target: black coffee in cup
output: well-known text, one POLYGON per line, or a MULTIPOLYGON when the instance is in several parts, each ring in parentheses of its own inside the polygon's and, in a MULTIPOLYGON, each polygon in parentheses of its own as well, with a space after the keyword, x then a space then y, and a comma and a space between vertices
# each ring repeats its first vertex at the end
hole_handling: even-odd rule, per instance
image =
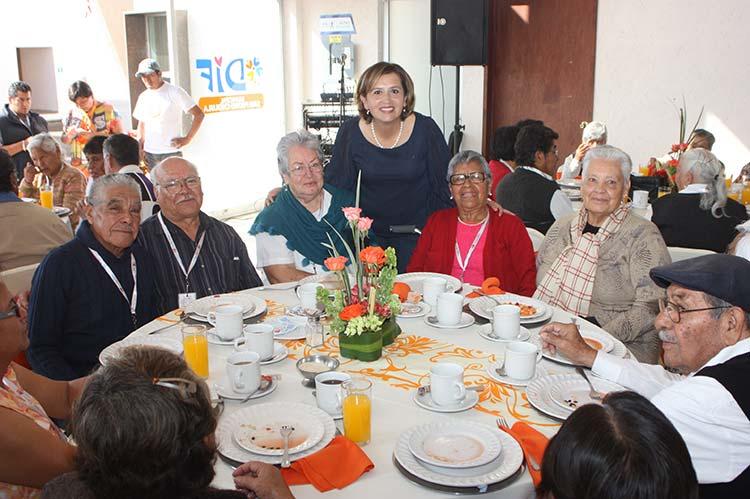
POLYGON ((343 380, 337 379, 329 379, 321 381, 322 384, 333 385, 338 385, 343 383, 343 380))

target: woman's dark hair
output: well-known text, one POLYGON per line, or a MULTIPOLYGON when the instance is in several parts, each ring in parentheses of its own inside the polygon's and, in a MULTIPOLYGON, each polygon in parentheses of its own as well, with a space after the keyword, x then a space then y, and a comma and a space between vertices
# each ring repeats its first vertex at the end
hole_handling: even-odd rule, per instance
POLYGON ((572 499, 662 499, 667 498, 698 499, 698 488, 696 475, 685 443, 670 421, 647 399, 633 392, 616 392, 606 397, 602 405, 585 405, 575 411, 549 443, 542 462, 542 480, 537 490, 537 498, 572 499))
POLYGON ((103 145, 107 137, 102 135, 93 135, 86 143, 83 149, 83 153, 87 156, 91 154, 103 154, 103 145))
POLYGON ((16 171, 15 165, 10 156, 4 149, 0 149, 0 192, 10 192, 14 191, 14 184, 13 180, 15 179, 16 171))
POLYGON ((492 155, 491 159, 496 160, 501 160, 512 161, 515 157, 515 152, 514 148, 517 136, 520 130, 517 126, 504 126, 496 129, 493 135, 492 148, 492 155))
POLYGON ((68 94, 69 100, 75 104, 76 99, 83 97, 91 97, 93 94, 91 87, 85 82, 80 80, 75 82, 69 87, 68 94))
POLYGON ((514 147, 516 163, 521 166, 534 166, 535 162, 535 153, 539 151, 548 154, 552 149, 554 141, 560 136, 554 131, 548 127, 541 125, 531 125, 520 128, 514 147))
POLYGON ((216 422, 205 383, 192 372, 181 357, 162 349, 136 346, 123 349, 119 357, 108 361, 106 365, 92 375, 80 399, 75 406, 70 427, 78 446, 76 461, 79 476, 97 497, 112 499, 138 498, 151 499, 194 497, 207 488, 213 479, 216 448, 213 436, 216 422), (186 381, 168 381, 172 386, 156 385, 157 378, 180 378, 186 381))
POLYGON ((361 118, 370 123, 372 118, 368 113, 361 99, 370 92, 381 77, 387 74, 396 74, 400 79, 404 95, 404 107, 401 111, 401 120, 405 119, 413 112, 415 104, 415 93, 413 81, 407 72, 398 64, 381 61, 367 68, 361 76, 356 89, 355 97, 358 107, 358 111, 361 118))

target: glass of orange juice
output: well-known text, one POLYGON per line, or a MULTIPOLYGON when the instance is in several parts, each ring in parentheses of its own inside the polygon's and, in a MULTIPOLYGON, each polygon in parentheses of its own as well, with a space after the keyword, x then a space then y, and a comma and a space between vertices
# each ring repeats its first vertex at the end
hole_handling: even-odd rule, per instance
POLYGON ((342 404, 343 419, 344 425, 344 433, 347 438, 360 445, 366 445, 371 440, 371 420, 372 382, 368 379, 364 377, 353 377, 348 381, 344 382, 342 386, 344 397, 342 404))
POLYGON ((647 165, 645 166, 639 166, 639 172, 641 176, 648 176, 649 172, 649 166, 647 165))
POLYGON ((208 361, 208 347, 206 326, 202 325, 190 325, 182 327, 182 333, 184 353, 184 357, 189 367, 199 376, 205 379, 209 376, 208 361))
POLYGON ((740 202, 744 205, 749 205, 750 203, 750 186, 746 185, 743 189, 741 193, 741 198, 740 202))
POLYGON ((45 184, 40 187, 40 191, 39 193, 41 206, 49 209, 53 209, 53 192, 51 184, 45 184))

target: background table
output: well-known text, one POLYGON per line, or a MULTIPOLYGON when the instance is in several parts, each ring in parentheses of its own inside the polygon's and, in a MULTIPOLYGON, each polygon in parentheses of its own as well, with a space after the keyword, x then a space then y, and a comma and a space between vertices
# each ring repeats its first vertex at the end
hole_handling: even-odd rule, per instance
MULTIPOLYGON (((368 363, 342 358, 339 370, 366 376, 373 381, 372 440, 364 449, 376 467, 347 488, 326 493, 327 497, 349 497, 381 499, 384 493, 395 492, 401 497, 408 496, 415 499, 438 497, 446 494, 418 486, 402 476, 392 463, 393 450, 399 435, 410 427, 446 418, 479 422, 494 427, 496 415, 503 415, 511 425, 521 420, 551 437, 558 429, 561 423, 544 415, 528 404, 523 386, 517 388, 493 382, 486 373, 487 366, 504 356, 503 344, 486 340, 479 335, 477 324, 458 330, 438 329, 425 324, 422 318, 397 319, 403 331, 394 344, 384 349, 382 358, 375 362, 368 363), (457 362, 465 367, 465 380, 468 385, 485 384, 479 403, 472 410, 451 414, 438 414, 419 407, 412 400, 416 387, 429 382, 430 364, 441 361, 457 362)), ((282 374, 278 388, 271 394, 242 405, 287 401, 315 404, 312 390, 301 385, 302 377, 295 365, 297 360, 308 353, 303 340, 284 342, 289 350, 289 357, 283 361, 262 367, 262 374, 282 374)), ((260 290, 248 290, 240 293, 251 293, 266 300, 268 311, 264 319, 285 314, 285 305, 298 305, 297 296, 290 290, 278 290, 268 286, 260 290)), ((209 386, 226 382, 225 361, 234 347, 210 344, 209 349, 209 386)), ((535 497, 529 474, 525 471, 521 477, 504 489, 485 495, 490 497, 519 498, 535 497)), ((233 488, 231 468, 218 459, 214 486, 222 488, 233 488)), ((169 321, 176 322, 176 314, 170 313, 135 331, 131 335, 144 335, 169 321)), ((573 368, 543 359, 538 367, 550 375, 573 372, 573 368)), ((293 492, 297 498, 317 497, 320 493, 309 485, 293 487, 293 492)), ((329 336, 324 346, 313 351, 338 356, 337 338, 329 336)), ((570 322, 572 315, 556 308, 551 321, 570 322)), ((156 334, 179 339, 179 328, 175 327, 156 334)), ((226 400, 224 414, 229 414, 241 407, 238 403, 226 400)), ((541 325, 528 328, 537 332, 541 325)), ((602 330, 591 324, 586 327, 602 330)))

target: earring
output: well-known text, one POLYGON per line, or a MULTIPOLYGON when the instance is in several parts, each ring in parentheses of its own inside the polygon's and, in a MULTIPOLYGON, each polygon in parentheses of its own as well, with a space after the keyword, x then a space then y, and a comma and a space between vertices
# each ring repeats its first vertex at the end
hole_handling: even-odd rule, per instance
POLYGON ((369 109, 367 109, 366 112, 367 116, 370 116, 371 114, 369 109))

